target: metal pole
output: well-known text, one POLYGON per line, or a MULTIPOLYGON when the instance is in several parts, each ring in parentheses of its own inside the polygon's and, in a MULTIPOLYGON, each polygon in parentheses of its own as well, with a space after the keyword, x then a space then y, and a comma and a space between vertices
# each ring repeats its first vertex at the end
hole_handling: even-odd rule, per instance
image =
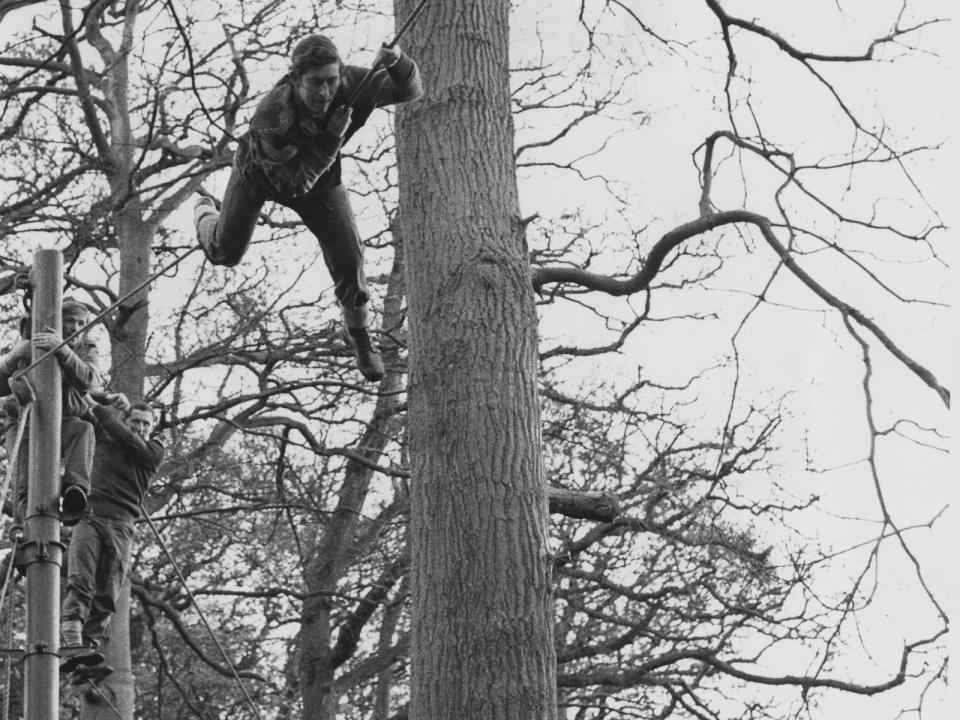
MULTIPOLYGON (((56 720, 59 716, 59 682, 58 678, 60 570, 64 548, 60 541, 59 508, 59 477, 62 410, 61 371, 56 358, 50 357, 33 369, 30 379, 36 395, 30 421, 28 502, 25 521, 24 544, 27 555, 24 717, 33 720, 56 720)), ((49 328, 61 331, 62 279, 62 255, 57 250, 39 250, 34 255, 33 280, 32 331, 34 335, 49 328)), ((32 361, 37 362, 42 353, 34 348, 32 361)))
POLYGON ((77 337, 87 332, 95 325, 108 316, 111 312, 119 307, 122 303, 177 265, 200 247, 194 246, 139 284, 124 294, 71 335, 64 338, 58 346, 37 357, 33 358, 30 365, 16 374, 26 374, 42 361, 52 356, 62 347, 77 337))

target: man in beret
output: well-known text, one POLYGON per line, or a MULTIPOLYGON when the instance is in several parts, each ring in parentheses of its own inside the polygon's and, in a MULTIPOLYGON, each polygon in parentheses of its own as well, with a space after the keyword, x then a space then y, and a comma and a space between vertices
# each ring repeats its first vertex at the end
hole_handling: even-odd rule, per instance
POLYGON ((61 367, 62 391, 61 456, 63 464, 60 495, 61 499, 60 516, 64 524, 75 525, 86 506, 94 448, 94 428, 83 418, 87 408, 84 397, 87 393, 99 390, 102 382, 98 366, 97 346, 79 332, 88 322, 91 312, 83 303, 68 297, 62 301, 62 332, 48 328, 29 337, 29 319, 21 323, 21 337, 10 351, 0 358, 0 397, 7 396, 3 402, 4 426, 8 461, 13 462, 16 487, 15 521, 21 528, 29 512, 27 507, 28 491, 27 479, 29 436, 27 424, 18 432, 23 407, 30 399, 30 389, 16 373, 30 365, 32 348, 44 353, 55 350, 53 356, 61 367), (74 336, 69 343, 63 344, 63 338, 74 336), (15 442, 20 434, 20 445, 15 442))

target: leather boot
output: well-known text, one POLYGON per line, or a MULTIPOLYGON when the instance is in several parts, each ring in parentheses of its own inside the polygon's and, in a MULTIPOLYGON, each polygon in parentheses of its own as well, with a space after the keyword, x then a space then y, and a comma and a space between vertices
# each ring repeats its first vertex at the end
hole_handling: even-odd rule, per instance
POLYGON ((219 216, 214 199, 207 196, 199 195, 196 200, 194 207, 194 224, 197 236, 198 243, 208 260, 212 261, 208 245, 209 241, 209 233, 202 232, 201 227, 208 216, 219 216))
POLYGON ((87 505, 87 494, 81 487, 74 485, 69 485, 62 490, 61 497, 61 501, 60 520, 62 524, 69 526, 75 525, 79 520, 87 505))
POLYGON ((373 348, 369 334, 366 328, 348 328, 344 327, 342 332, 344 339, 354 352, 357 368, 368 381, 374 382, 382 379, 385 369, 381 355, 373 348))

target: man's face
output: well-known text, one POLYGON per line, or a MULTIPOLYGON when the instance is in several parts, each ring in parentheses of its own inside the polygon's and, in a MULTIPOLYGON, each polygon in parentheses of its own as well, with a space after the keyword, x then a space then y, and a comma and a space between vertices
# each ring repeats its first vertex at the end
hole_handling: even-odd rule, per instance
POLYGON ((153 414, 149 411, 141 409, 132 409, 129 414, 126 421, 127 427, 145 441, 149 436, 154 424, 154 419, 153 414))
MULTIPOLYGON (((71 313, 62 317, 62 336, 65 338, 69 337, 80 330, 86 324, 87 316, 79 313, 71 313)), ((75 345, 81 339, 78 335, 70 344, 75 345)))
POLYGON ((340 69, 338 63, 331 63, 326 65, 309 67, 297 80, 296 88, 298 96, 305 106, 318 116, 325 115, 338 89, 340 80, 340 69))

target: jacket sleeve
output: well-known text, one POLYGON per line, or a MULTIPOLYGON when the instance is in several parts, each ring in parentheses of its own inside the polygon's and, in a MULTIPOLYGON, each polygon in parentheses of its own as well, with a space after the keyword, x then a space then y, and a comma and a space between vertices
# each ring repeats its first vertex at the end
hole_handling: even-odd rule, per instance
POLYGON ((398 61, 392 67, 377 70, 371 86, 378 89, 374 104, 378 107, 409 102, 419 99, 424 93, 418 67, 412 59, 402 54, 398 61), (382 79, 376 76, 383 75, 382 79))
POLYGON ((130 450, 137 462, 154 471, 162 462, 165 450, 162 442, 153 438, 145 441, 125 425, 117 410, 106 406, 96 405, 93 408, 93 413, 100 427, 111 435, 120 443, 130 450))
MULTIPOLYGON (((401 55, 397 62, 389 68, 379 68, 374 71, 368 83, 364 86, 354 102, 351 125, 344 137, 348 138, 362 126, 375 108, 413 101, 421 97, 423 92, 419 71, 414 61, 405 55, 401 55)), ((358 66, 345 66, 341 72, 344 83, 343 92, 346 97, 352 97, 355 93, 355 89, 369 70, 358 66)))
POLYGON ((82 393, 100 390, 102 382, 99 370, 99 357, 95 344, 87 343, 80 347, 79 352, 75 351, 68 345, 64 345, 56 352, 63 374, 64 383, 82 393))

